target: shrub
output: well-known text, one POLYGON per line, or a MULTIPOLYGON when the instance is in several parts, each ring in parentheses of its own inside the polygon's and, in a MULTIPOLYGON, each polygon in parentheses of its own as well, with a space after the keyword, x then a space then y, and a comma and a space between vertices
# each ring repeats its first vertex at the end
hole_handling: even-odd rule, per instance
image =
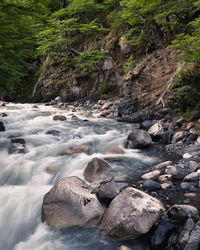
POLYGON ((196 89, 188 85, 185 85, 179 88, 177 88, 174 90, 176 95, 180 100, 184 106, 191 106, 196 103, 199 100, 200 96, 200 92, 196 89))

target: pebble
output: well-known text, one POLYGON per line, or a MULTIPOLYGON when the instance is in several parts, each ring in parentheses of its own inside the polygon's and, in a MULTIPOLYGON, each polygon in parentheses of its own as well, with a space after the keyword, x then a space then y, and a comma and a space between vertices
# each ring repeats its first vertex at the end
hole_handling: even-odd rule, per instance
POLYGON ((184 177, 184 181, 197 181, 199 178, 199 173, 198 172, 195 172, 191 173, 184 177))
POLYGON ((172 175, 168 174, 164 174, 166 175, 162 175, 158 177, 158 179, 160 182, 164 182, 170 180, 172 177, 172 175))
POLYGON ((182 182, 181 185, 181 189, 183 190, 187 190, 192 188, 193 187, 197 186, 197 182, 182 182))
POLYGON ((177 172, 177 168, 173 166, 168 166, 165 171, 165 174, 169 174, 172 175, 176 173, 177 172))
POLYGON ((152 171, 147 173, 141 176, 143 177, 140 177, 144 180, 155 180, 159 177, 160 173, 160 171, 158 170, 154 170, 156 171, 152 171))
POLYGON ((162 189, 166 189, 172 186, 174 184, 170 181, 166 182, 165 182, 161 184, 162 189))
POLYGON ((196 170, 198 167, 198 163, 194 161, 190 161, 189 163, 189 167, 192 172, 196 171, 196 170))
POLYGON ((163 162, 152 167, 151 169, 154 170, 159 170, 171 165, 172 165, 172 161, 166 161, 164 162, 163 162))
POLYGON ((159 183, 152 180, 146 180, 145 182, 144 180, 143 187, 143 188, 149 191, 153 191, 161 188, 161 185, 159 183))
POLYGON ((188 153, 184 153, 186 154, 183 154, 183 159, 188 159, 192 157, 192 155, 188 153))

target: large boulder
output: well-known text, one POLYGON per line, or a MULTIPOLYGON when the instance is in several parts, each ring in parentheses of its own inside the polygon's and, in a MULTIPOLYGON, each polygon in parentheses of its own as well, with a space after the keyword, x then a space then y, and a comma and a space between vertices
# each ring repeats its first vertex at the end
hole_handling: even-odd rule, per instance
POLYGON ((103 173, 109 171, 111 169, 110 165, 106 162, 100 159, 96 158, 95 158, 91 161, 89 162, 85 169, 83 174, 86 181, 91 182, 92 182, 99 176, 103 173))
POLYGON ((110 205, 106 211, 101 222, 100 226, 104 234, 119 240, 125 240, 134 239, 148 232, 151 228, 158 220, 164 210, 162 203, 158 200, 141 191, 131 187, 128 187, 113 199, 110 205))
POLYGON ((65 149, 59 153, 59 156, 62 156, 75 154, 84 153, 88 153, 89 149, 90 148, 86 145, 76 145, 71 147, 70 147, 66 149, 65 149))
POLYGON ((127 141, 127 143, 128 141, 127 146, 133 148, 138 148, 140 149, 145 148, 151 145, 152 141, 151 137, 148 132, 142 129, 136 129, 128 135, 127 141))
POLYGON ((45 195, 42 206, 42 221, 45 222, 50 226, 54 228, 61 229, 67 228, 75 226, 85 227, 89 227, 99 223, 103 214, 105 210, 104 206, 99 202, 95 194, 92 194, 92 188, 89 186, 82 180, 77 177, 67 177, 62 179, 45 195))

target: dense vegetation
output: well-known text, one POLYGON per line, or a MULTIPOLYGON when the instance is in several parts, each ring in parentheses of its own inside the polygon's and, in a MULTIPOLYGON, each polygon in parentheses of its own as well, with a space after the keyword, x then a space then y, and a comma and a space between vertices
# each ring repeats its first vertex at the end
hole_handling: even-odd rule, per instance
POLYGON ((100 48, 88 48, 87 43, 88 39, 97 39, 104 36, 112 31, 117 37, 123 36, 127 38, 127 42, 133 45, 132 53, 128 62, 133 61, 133 55, 140 55, 150 53, 159 48, 170 46, 174 47, 186 63, 195 63, 199 68, 200 60, 200 0, 140 0, 0 0, 0 92, 11 92, 17 88, 20 84, 26 84, 27 80, 39 71, 40 65, 46 61, 46 58, 52 58, 67 50, 66 57, 62 57, 61 63, 64 63, 70 67, 78 67, 83 70, 88 70, 92 65, 96 64, 106 57, 108 51, 104 51, 100 48))

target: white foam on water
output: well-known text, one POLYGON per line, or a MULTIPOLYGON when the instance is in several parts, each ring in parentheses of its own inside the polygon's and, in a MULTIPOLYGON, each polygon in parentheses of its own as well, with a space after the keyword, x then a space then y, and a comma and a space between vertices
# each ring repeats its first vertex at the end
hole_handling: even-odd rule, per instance
POLYGON ((44 195, 50 190, 52 186, 62 178, 70 176, 77 176, 83 179, 83 172, 89 161, 96 157, 102 159, 107 159, 112 168, 109 174, 115 176, 140 174, 144 165, 150 165, 157 161, 157 158, 148 156, 139 150, 125 149, 123 146, 126 140, 127 135, 132 130, 132 125, 118 122, 105 118, 97 119, 95 114, 88 115, 80 115, 80 109, 77 109, 77 115, 81 120, 86 119, 89 121, 71 121, 72 111, 72 107, 69 106, 67 110, 59 110, 50 106, 38 104, 38 109, 32 107, 32 104, 16 104, 10 103, 5 107, 0 108, 0 112, 5 112, 9 116, 0 118, 4 123, 6 128, 6 132, 0 132, 0 209, 0 249, 5 250, 50 250, 73 249, 94 249, 93 244, 99 244, 99 249, 104 248, 107 244, 113 250, 113 242, 101 237, 98 231, 92 232, 95 230, 87 231, 82 230, 76 231, 70 230, 64 235, 57 231, 52 230, 41 222, 41 208, 44 195), (83 143, 89 147, 89 154, 84 153, 68 156, 58 156, 61 151, 75 145, 82 145, 83 143), (11 138, 18 137, 23 138, 26 142, 25 147, 26 153, 20 153, 12 152, 11 138), (117 146, 124 149, 124 154, 102 154, 103 150, 111 146, 117 146), (61 114, 67 117, 68 121, 53 121, 54 114, 61 114), (58 166, 58 173, 50 174, 46 168, 52 165, 58 166))

